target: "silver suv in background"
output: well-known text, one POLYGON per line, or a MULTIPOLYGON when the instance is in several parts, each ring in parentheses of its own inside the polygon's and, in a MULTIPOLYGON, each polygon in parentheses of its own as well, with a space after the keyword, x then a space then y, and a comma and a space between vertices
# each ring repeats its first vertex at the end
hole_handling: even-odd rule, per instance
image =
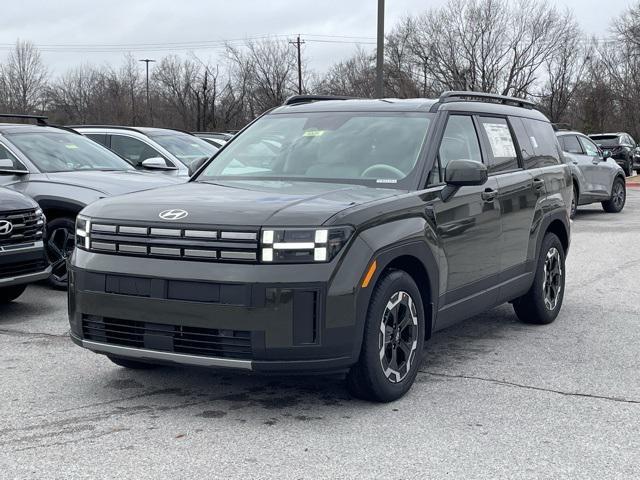
POLYGON ((563 152, 565 161, 570 167, 573 179, 573 200, 571 208, 571 219, 575 216, 578 206, 597 202, 601 202, 605 212, 618 213, 623 209, 626 199, 626 193, 625 172, 611 156, 609 151, 603 151, 587 136, 579 132, 561 130, 556 133, 560 145, 563 152))
POLYGON ((107 126, 75 126, 71 128, 114 151, 137 169, 154 170, 170 174, 182 176, 190 176, 189 169, 192 163, 202 159, 208 159, 218 151, 217 147, 189 133, 171 129, 143 127, 107 126))

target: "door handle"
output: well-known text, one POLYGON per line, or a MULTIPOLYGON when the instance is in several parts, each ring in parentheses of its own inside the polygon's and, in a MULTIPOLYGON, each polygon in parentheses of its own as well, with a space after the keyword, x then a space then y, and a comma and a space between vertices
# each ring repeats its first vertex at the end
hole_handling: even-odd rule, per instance
POLYGON ((497 196, 499 191, 488 188, 480 194, 482 198, 485 202, 493 202, 497 196))
POLYGON ((539 191, 544 189, 545 185, 544 180, 540 178, 535 178, 533 181, 533 183, 534 189, 539 191))

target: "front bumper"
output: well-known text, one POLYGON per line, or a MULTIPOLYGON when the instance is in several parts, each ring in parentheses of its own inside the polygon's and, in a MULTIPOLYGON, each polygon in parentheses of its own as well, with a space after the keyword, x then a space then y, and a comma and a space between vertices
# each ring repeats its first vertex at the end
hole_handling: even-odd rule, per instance
POLYGON ((0 288, 31 283, 46 279, 51 275, 51 268, 48 263, 44 250, 43 243, 40 241, 25 247, 17 247, 7 248, 0 250, 0 288))
POLYGON ((371 249, 357 240, 358 248, 350 248, 349 268, 342 268, 344 257, 325 264, 283 265, 244 265, 114 256, 76 249, 70 263, 69 316, 73 342, 94 352, 153 363, 167 363, 271 372, 314 372, 345 371, 356 361, 361 341, 361 316, 357 306, 357 286, 371 257, 371 249))

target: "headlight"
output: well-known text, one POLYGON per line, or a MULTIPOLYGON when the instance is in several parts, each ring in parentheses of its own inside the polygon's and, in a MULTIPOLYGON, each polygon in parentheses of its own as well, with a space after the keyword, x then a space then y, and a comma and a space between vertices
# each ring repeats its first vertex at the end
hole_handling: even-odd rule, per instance
POLYGON ((265 263, 314 263, 331 261, 345 244, 353 232, 353 227, 342 227, 320 228, 315 229, 301 228, 273 229, 263 229, 261 236, 261 260, 265 263))
POLYGON ((87 217, 78 215, 76 219, 76 246, 89 250, 90 246, 90 238, 91 220, 87 217))

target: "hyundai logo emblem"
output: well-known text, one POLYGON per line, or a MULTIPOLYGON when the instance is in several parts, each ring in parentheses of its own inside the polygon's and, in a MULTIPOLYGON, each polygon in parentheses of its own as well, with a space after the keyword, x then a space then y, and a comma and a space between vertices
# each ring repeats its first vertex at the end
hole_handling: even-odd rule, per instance
POLYGON ((179 220, 184 218, 188 216, 188 212, 184 210, 180 209, 171 209, 160 212, 159 217, 165 220, 179 220))
POLYGON ((10 234, 13 230, 13 225, 11 222, 4 220, 0 220, 0 235, 6 235, 10 234))

